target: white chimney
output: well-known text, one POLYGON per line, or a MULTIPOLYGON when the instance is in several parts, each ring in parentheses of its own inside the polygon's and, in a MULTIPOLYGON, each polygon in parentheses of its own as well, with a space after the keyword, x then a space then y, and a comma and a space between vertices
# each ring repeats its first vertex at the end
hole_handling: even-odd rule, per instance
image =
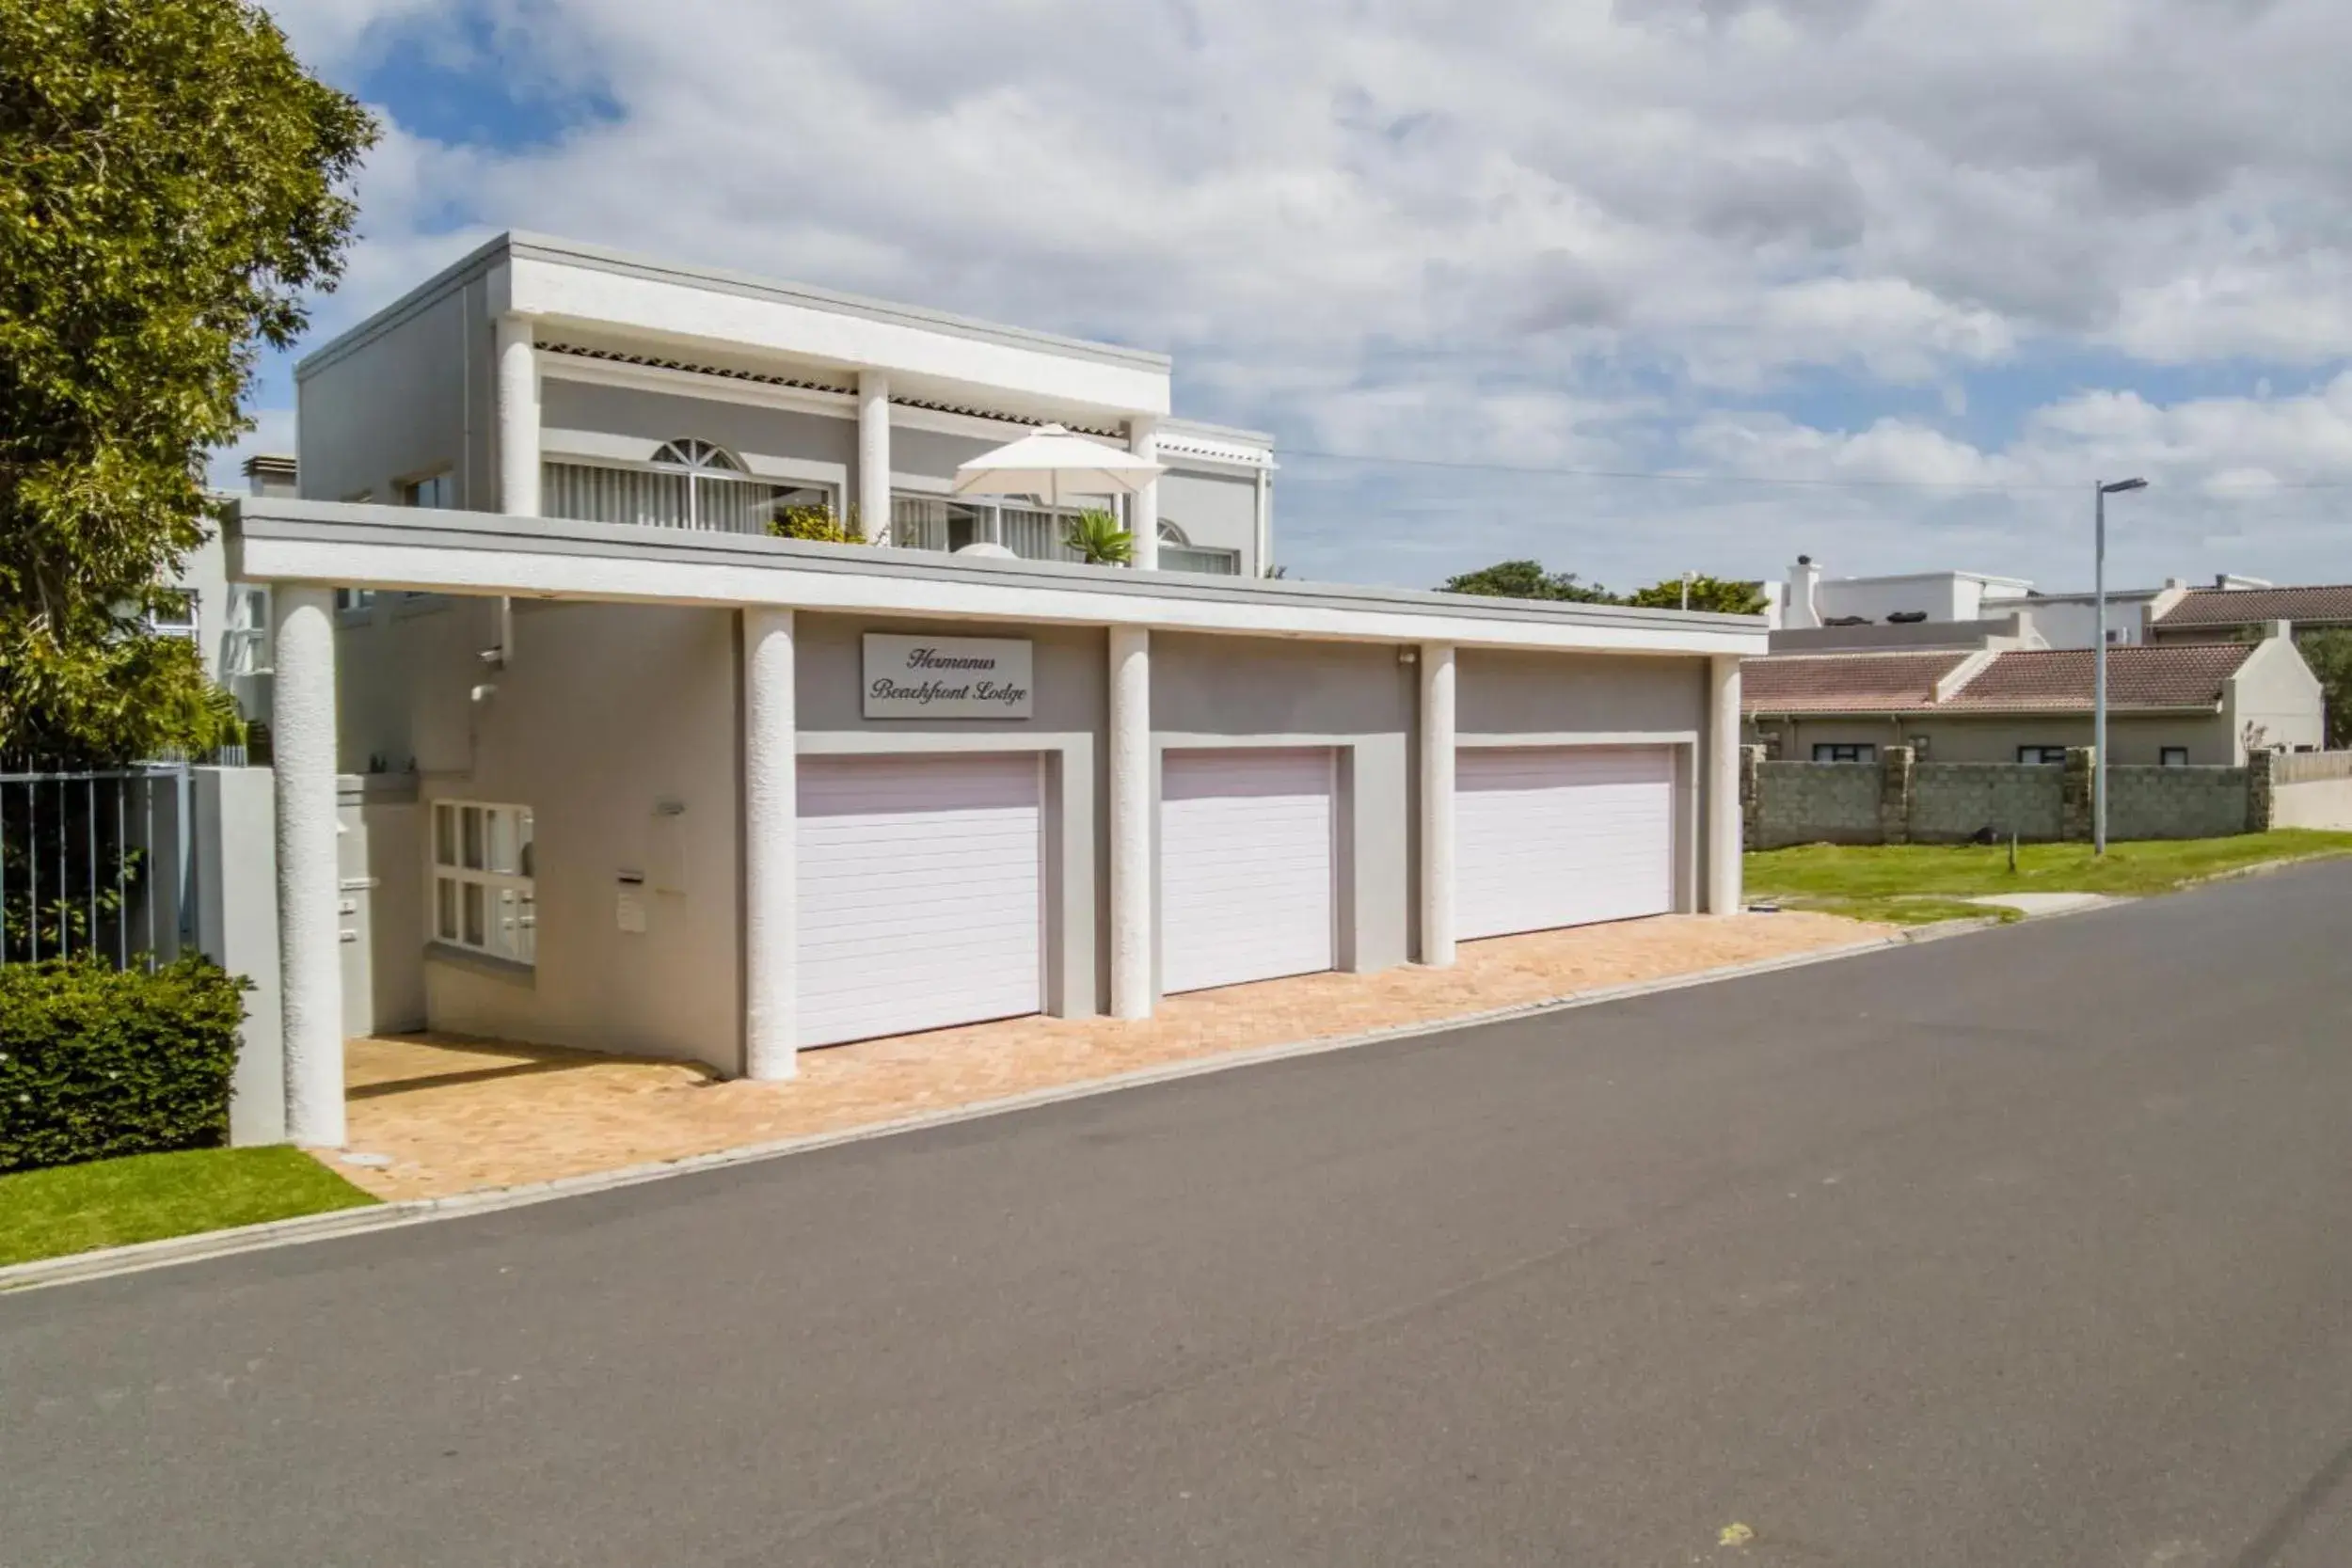
POLYGON ((1783 613, 1783 625, 1789 629, 1817 627, 1820 625, 1818 604, 1818 589, 1821 571, 1809 555, 1800 555, 1788 577, 1786 605, 1783 613))

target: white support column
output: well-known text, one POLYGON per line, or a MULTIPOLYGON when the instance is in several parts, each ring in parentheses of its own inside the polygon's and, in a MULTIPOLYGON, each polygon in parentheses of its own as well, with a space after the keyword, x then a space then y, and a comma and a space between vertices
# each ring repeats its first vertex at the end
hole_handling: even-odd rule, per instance
MULTIPOLYGON (((1156 478, 1134 492, 1130 499, 1128 527, 1133 536, 1132 566, 1137 570, 1156 570, 1159 517, 1156 478)), ((1156 423, 1148 417, 1137 417, 1130 421, 1130 450, 1138 456, 1156 461, 1156 423)))
POLYGON ((1271 494, 1270 472, 1263 467, 1256 472, 1253 518, 1254 528, 1254 568, 1256 576, 1263 578, 1269 575, 1273 566, 1271 556, 1271 494))
POLYGON ((540 384, 532 318, 502 314, 496 322, 496 435, 500 512, 505 515, 537 516, 541 512, 541 430, 540 384))
POLYGON ((744 1076, 756 1080, 789 1079, 797 1074, 797 745, 794 616, 790 609, 745 608, 741 612, 744 708, 743 878, 745 918, 745 1019, 744 1076))
POLYGON ((891 443, 889 385, 885 372, 866 370, 858 375, 858 459, 856 475, 858 527, 864 537, 877 543, 891 543, 891 443))
POLYGON ((1154 999, 1152 729, 1150 712, 1150 633, 1142 627, 1113 626, 1108 631, 1111 1001, 1114 1017, 1139 1020, 1152 1016, 1154 999))
POLYGON ((1451 967, 1455 961, 1455 741, 1456 737, 1455 650, 1451 643, 1423 643, 1419 650, 1421 706, 1419 828, 1421 962, 1431 967, 1451 967))
POLYGON ((1710 659, 1711 689, 1704 796, 1708 913, 1736 914, 1742 906, 1742 823, 1739 795, 1741 724, 1740 658, 1717 655, 1710 659))
POLYGON ((332 590, 281 584, 272 594, 276 662, 272 716, 281 1025, 284 1055, 285 1132, 289 1141, 310 1147, 340 1147, 345 1140, 344 1080, 339 902, 336 685, 332 590))

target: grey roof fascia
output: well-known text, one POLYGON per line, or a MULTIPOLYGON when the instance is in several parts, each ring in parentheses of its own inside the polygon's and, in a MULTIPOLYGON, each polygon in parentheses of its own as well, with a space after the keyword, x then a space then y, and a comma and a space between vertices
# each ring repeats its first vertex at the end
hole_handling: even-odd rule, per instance
POLYGON ((1762 616, 1491 598, 1430 591, 1155 572, 1020 559, 1009 560, 601 523, 368 504, 243 497, 233 507, 230 526, 243 536, 309 542, 489 551, 506 550, 731 566, 773 566, 812 573, 908 578, 1098 593, 1107 597, 1172 598, 1313 609, 1379 611, 1538 625, 1576 625, 1642 630, 1765 635, 1762 616))

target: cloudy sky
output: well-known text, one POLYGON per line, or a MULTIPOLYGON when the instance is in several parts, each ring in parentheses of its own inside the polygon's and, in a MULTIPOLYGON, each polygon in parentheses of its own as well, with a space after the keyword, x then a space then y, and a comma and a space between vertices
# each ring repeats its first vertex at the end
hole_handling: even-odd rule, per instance
MULTIPOLYGON (((1176 356, 1179 413, 1278 434, 1277 553, 1305 577, 1411 584, 1519 554, 1620 587, 1682 571, 1773 577, 1802 549, 1838 573, 1963 567, 2088 587, 2091 481, 2144 472, 2155 488, 2115 504, 2112 570, 2135 581, 2230 570, 2285 579, 2352 581, 2352 8, 2339 0, 279 0, 273 8, 311 67, 376 105, 389 128, 360 183, 365 237, 315 336, 370 310, 492 231, 522 227, 1168 351, 1176 356)), ((291 378, 271 365, 257 444, 289 444, 291 378)))

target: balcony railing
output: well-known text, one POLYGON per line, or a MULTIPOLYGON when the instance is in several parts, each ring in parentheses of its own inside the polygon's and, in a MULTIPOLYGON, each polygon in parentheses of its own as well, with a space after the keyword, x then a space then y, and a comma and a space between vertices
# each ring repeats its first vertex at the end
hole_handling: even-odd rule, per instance
MULTIPOLYGON (((651 527, 761 534, 778 508, 800 504, 830 505, 830 493, 731 475, 683 473, 550 461, 543 467, 542 507, 548 516, 651 527)), ((898 547, 949 552, 981 541, 998 543, 1021 559, 1074 562, 1082 558, 1063 542, 1070 513, 1007 505, 976 505, 941 497, 898 496, 891 502, 890 542, 898 547)), ((1162 540, 1157 562, 1165 570, 1232 576, 1239 573, 1239 553, 1162 540)))

